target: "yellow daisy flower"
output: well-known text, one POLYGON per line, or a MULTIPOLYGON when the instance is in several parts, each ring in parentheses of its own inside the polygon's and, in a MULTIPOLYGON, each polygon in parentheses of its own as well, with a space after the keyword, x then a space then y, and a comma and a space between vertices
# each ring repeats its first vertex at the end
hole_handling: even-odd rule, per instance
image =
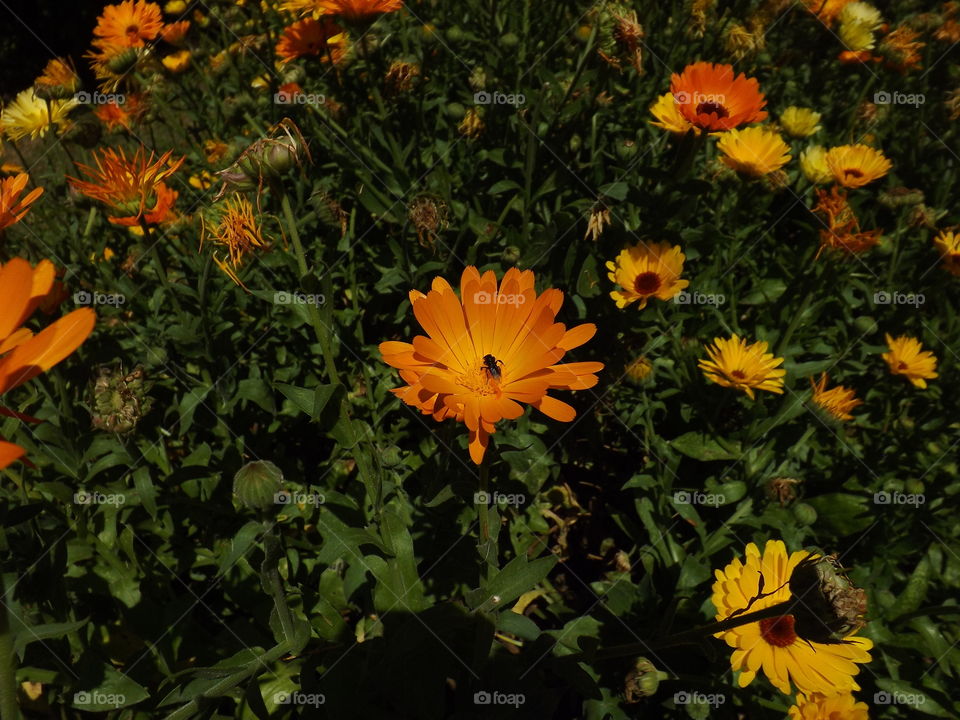
POLYGON ((892 167, 892 163, 884 156, 882 152, 863 144, 847 145, 831 148, 826 154, 825 160, 837 183, 845 187, 854 188, 863 186, 887 174, 892 167))
POLYGON ((800 155, 800 163, 801 171, 809 182, 816 185, 825 184, 833 180, 833 174, 826 162, 826 157, 827 153, 826 148, 820 145, 812 145, 803 150, 800 155))
POLYGON ((610 295, 616 302, 617 307, 622 309, 634 301, 639 301, 638 309, 644 309, 649 298, 654 297, 664 300, 671 299, 689 285, 689 281, 680 279, 685 258, 679 246, 672 246, 667 243, 641 243, 621 250, 615 262, 605 262, 609 271, 608 278, 624 289, 611 291, 610 295))
POLYGON ((854 407, 863 404, 862 400, 857 399, 853 390, 839 385, 827 391, 826 384, 829 380, 827 373, 823 373, 817 382, 810 378, 813 391, 812 398, 815 404, 837 419, 846 422, 854 417, 849 413, 854 407))
POLYGON ((868 706, 863 702, 858 702, 850 692, 837 695, 827 696, 820 693, 813 693, 807 696, 802 693, 797 695, 796 704, 789 709, 789 720, 869 720, 868 706))
POLYGON ((165 68, 172 73, 177 74, 184 72, 189 67, 191 59, 191 51, 184 49, 163 57, 161 61, 165 68))
POLYGON ((706 347, 710 360, 701 359, 698 364, 707 379, 720 385, 744 391, 753 400, 755 388, 779 394, 783 394, 783 377, 787 372, 777 367, 785 361, 767 352, 768 344, 763 341, 749 344, 735 333, 730 339, 715 338, 713 346, 706 347))
POLYGON ((876 31, 882 26, 883 22, 882 16, 879 10, 868 3, 857 1, 845 5, 841 11, 839 17, 840 23, 850 23, 855 22, 860 23, 872 31, 876 31))
POLYGON ((952 231, 943 231, 934 238, 934 244, 941 257, 945 269, 954 275, 960 276, 960 233, 956 233, 952 231))
POLYGON ((44 136, 51 125, 56 125, 61 133, 69 128, 68 113, 79 103, 73 98, 52 100, 48 102, 38 97, 32 87, 19 93, 12 103, 6 106, 0 116, 0 128, 11 140, 17 140, 26 136, 33 138, 44 136))
POLYGON ((885 339, 890 351, 881 355, 887 363, 892 374, 905 376, 915 387, 922 389, 927 387, 926 380, 938 377, 936 370, 937 359, 931 351, 921 351, 922 343, 915 338, 907 336, 901 336, 894 339, 889 334, 885 334, 885 339))
POLYGON ((780 169, 791 160, 790 149, 777 132, 760 126, 755 126, 739 130, 731 130, 722 134, 718 142, 718 148, 723 154, 721 161, 739 173, 754 178, 760 177, 780 169))
POLYGON ((672 93, 667 93, 660 96, 649 108, 651 113, 656 117, 658 121, 648 121, 652 124, 677 135, 684 135, 692 129, 698 136, 701 131, 693 125, 680 113, 677 102, 672 93))
MULTIPOLYGON (((819 693, 830 696, 859 689, 854 677, 859 671, 857 664, 870 662, 871 640, 850 634, 842 642, 832 643, 811 642, 798 636, 793 614, 756 621, 718 634, 734 650, 731 657, 731 669, 739 671, 738 686, 748 686, 760 670, 782 693, 791 694, 791 684, 804 694, 819 693)), ((762 555, 754 543, 747 544, 745 551, 745 560, 735 559, 722 570, 716 570, 712 601, 717 610, 716 620, 723 620, 744 609, 753 601, 749 612, 759 611, 791 599, 790 580, 794 571, 802 561, 819 557, 806 551, 797 551, 788 555, 784 543, 779 540, 767 541, 762 555)))
POLYGON ((873 31, 866 25, 857 21, 841 23, 838 32, 839 39, 848 50, 855 53, 873 49, 876 42, 873 31))
POLYGON ((795 138, 806 138, 819 131, 822 127, 818 124, 822 115, 811 109, 794 106, 790 106, 784 110, 780 117, 780 125, 786 134, 795 138))

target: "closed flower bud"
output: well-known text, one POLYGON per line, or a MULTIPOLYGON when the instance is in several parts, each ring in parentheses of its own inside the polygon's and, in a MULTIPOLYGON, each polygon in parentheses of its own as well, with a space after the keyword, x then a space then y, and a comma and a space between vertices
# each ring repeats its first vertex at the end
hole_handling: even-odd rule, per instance
POLYGON ((247 464, 238 471, 234 477, 233 492, 241 503, 248 508, 254 510, 265 510, 276 503, 276 497, 281 488, 283 480, 283 473, 274 463, 267 461, 255 461, 247 464))
POLYGON ((475 91, 485 90, 488 79, 485 69, 481 66, 475 66, 471 73, 468 81, 471 87, 475 91))
POLYGON ((817 519, 817 512, 812 506, 806 503, 798 503, 793 508, 793 514, 799 524, 807 526, 813 525, 817 519))
POLYGON ((136 48, 128 48, 113 56, 106 64, 107 69, 111 72, 120 75, 126 74, 132 70, 139 60, 139 55, 136 48))
POLYGON ((624 161, 629 160, 636 156, 638 149, 637 143, 633 140, 627 139, 619 143, 616 149, 618 157, 624 161))
POLYGON ((668 676, 665 672, 658 670, 646 657, 641 657, 636 660, 634 667, 627 675, 625 679, 625 688, 624 693, 627 703, 637 703, 642 699, 656 694, 661 681, 666 680, 668 676))
POLYGON ((501 257, 503 262, 510 265, 515 265, 521 260, 521 251, 519 247, 515 246, 507 246, 503 251, 501 257))

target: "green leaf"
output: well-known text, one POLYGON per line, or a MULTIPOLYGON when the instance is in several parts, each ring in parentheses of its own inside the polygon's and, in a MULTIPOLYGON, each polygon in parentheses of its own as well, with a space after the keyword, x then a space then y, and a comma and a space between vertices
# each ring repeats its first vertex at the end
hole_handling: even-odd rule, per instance
POLYGON ((786 289, 786 284, 782 279, 776 278, 764 278, 756 281, 746 295, 738 300, 739 303, 745 305, 757 305, 775 302, 782 296, 786 289))
POLYGON ((78 691, 74 693, 71 699, 70 706, 76 709, 91 712, 106 712, 133 705, 149 697, 148 691, 132 679, 126 675, 122 674, 109 665, 103 665, 105 680, 97 687, 78 691))
POLYGON ((88 623, 88 619, 71 622, 57 623, 29 626, 24 626, 18 617, 11 614, 13 631, 15 635, 14 642, 14 651, 22 660, 24 648, 32 642, 61 637, 66 634, 80 629, 88 623))
POLYGON ((545 557, 529 562, 525 555, 520 555, 510 562, 479 589, 467 593, 466 600, 473 611, 488 612, 498 607, 503 607, 515 600, 522 594, 531 589, 544 579, 556 564, 557 558, 553 556, 545 557))
POLYGON ((739 442, 728 441, 723 444, 702 432, 690 431, 676 438, 668 443, 675 449, 686 456, 703 461, 735 460, 741 457, 739 442))
POLYGON ((497 629, 517 636, 523 639, 532 641, 537 639, 540 635, 541 631, 537 624, 527 617, 523 615, 509 610, 497 614, 497 629))

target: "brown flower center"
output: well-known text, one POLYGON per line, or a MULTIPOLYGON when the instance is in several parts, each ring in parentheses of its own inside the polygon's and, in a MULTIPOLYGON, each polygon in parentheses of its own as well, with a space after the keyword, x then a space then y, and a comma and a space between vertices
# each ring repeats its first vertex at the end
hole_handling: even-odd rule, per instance
POLYGON ((908 364, 903 361, 899 361, 897 366, 898 370, 905 370, 908 368, 908 364))
POLYGON ((643 295, 653 295, 661 286, 662 282, 660 276, 655 272, 648 272, 640 273, 636 278, 634 284, 634 288, 637 293, 643 295))
POLYGON ((849 168, 844 170, 845 177, 851 177, 857 179, 864 177, 864 173, 860 170, 855 168, 849 168))
POLYGON ((731 375, 738 380, 742 380, 746 379, 746 374, 741 370, 737 369, 730 372, 731 375))
POLYGON ((762 637, 769 644, 778 647, 786 647, 794 643, 798 637, 794 631, 794 619, 792 615, 786 615, 781 617, 764 619, 759 622, 762 637))
POLYGON ((715 114, 718 119, 728 117, 729 113, 723 105, 715 102, 703 102, 697 105, 696 111, 697 115, 704 114, 715 114))
POLYGON ((139 35, 140 30, 139 26, 135 24, 130 24, 126 29, 126 34, 132 38, 139 35))

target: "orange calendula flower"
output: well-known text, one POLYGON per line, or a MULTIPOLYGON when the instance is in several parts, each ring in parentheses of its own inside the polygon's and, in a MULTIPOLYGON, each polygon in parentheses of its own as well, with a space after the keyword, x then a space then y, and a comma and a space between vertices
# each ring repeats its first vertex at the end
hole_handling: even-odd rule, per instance
POLYGON ((803 0, 804 4, 809 11, 815 15, 827 25, 832 25, 846 6, 855 0, 803 0))
MULTIPOLYGON (((944 268, 954 275, 960 276, 960 234, 953 231, 943 231, 934 238, 934 244, 938 252, 940 253, 944 268)), ((2 221, 0 221, 0 227, 2 227, 2 221)))
POLYGON ((96 168, 77 163, 79 170, 90 179, 82 180, 68 176, 68 181, 81 193, 104 203, 114 211, 108 216, 110 221, 120 226, 134 226, 143 224, 158 224, 167 218, 179 194, 167 187, 163 181, 179 169, 185 158, 173 161, 170 150, 155 161, 153 152, 147 157, 145 149, 141 146, 132 157, 127 158, 123 150, 105 149, 95 156, 96 168))
POLYGON ((162 12, 159 6, 154 3, 143 0, 125 0, 119 4, 106 6, 94 30, 95 39, 92 44, 100 49, 142 47, 159 36, 163 28, 162 12))
POLYGON ((926 45, 916 40, 921 33, 906 26, 900 26, 888 34, 881 43, 877 51, 886 59, 887 66, 903 74, 920 67, 922 59, 918 51, 926 45))
POLYGON ((586 343, 597 331, 594 324, 583 324, 570 329, 554 320, 563 303, 563 292, 551 288, 538 295, 534 288, 534 272, 509 269, 499 284, 492 270, 481 275, 472 265, 462 273, 459 298, 447 281, 438 277, 427 294, 415 290, 410 292, 414 315, 428 335, 417 335, 412 343, 389 341, 379 345, 385 363, 398 369, 406 385, 393 391, 402 401, 439 421, 450 418, 466 423, 469 433, 469 450, 473 463, 480 464, 499 420, 517 418, 525 411, 520 403, 528 403, 556 421, 569 422, 577 415, 573 407, 547 394, 551 389, 582 390, 595 386, 602 362, 578 362, 559 364, 565 353, 586 343))
POLYGON ((838 251, 850 255, 858 255, 879 244, 881 231, 877 230, 861 231, 857 217, 847 201, 846 192, 834 185, 829 191, 817 189, 818 204, 812 209, 812 213, 819 214, 828 226, 820 230, 820 247, 817 253, 817 258, 827 249, 838 251))
POLYGON ((210 220, 201 215, 201 248, 208 238, 216 245, 226 248, 228 259, 224 260, 214 252, 213 258, 215 263, 238 285, 246 289, 238 274, 247 256, 267 246, 262 235, 261 227, 254 213, 252 204, 240 194, 235 194, 232 198, 228 198, 218 207, 210 208, 210 220))
MULTIPOLYGON (((785 694, 791 694, 791 684, 803 693, 833 695, 859 689, 853 677, 859 672, 858 663, 870 662, 871 640, 851 633, 837 643, 823 643, 798 637, 794 614, 751 622, 718 635, 732 648, 731 669, 740 672, 738 683, 741 688, 749 685, 761 670, 775 687, 785 694)), ((722 570, 715 570, 712 601, 717 610, 716 620, 722 620, 749 607, 749 612, 759 611, 791 599, 790 579, 801 562, 820 557, 805 551, 797 551, 787 555, 785 544, 778 539, 766 542, 762 555, 755 543, 749 543, 745 550, 745 560, 735 559, 722 570)))
POLYGON ((813 693, 807 696, 802 693, 797 695, 796 704, 789 709, 789 720, 869 720, 868 706, 863 702, 857 702, 855 697, 848 692, 843 694, 826 696, 820 693, 813 693))
POLYGON ((855 145, 845 145, 832 148, 827 152, 825 160, 837 183, 845 187, 854 188, 863 186, 886 175, 892 167, 890 160, 886 158, 882 152, 866 145, 857 144, 855 145))
POLYGON ((286 27, 276 47, 276 52, 284 64, 300 57, 309 56, 318 56, 324 61, 331 61, 335 64, 340 62, 346 50, 346 36, 342 28, 329 18, 318 19, 306 18, 286 27))
POLYGON ((146 110, 141 94, 129 94, 124 97, 124 103, 118 103, 115 98, 110 98, 107 102, 95 106, 93 112, 100 121, 111 131, 121 127, 130 130, 133 124, 139 120, 146 110))
POLYGON ((65 99, 73 95, 80 88, 80 80, 70 59, 54 58, 47 63, 42 74, 34 81, 34 92, 39 96, 45 99, 65 99))
POLYGON ((761 109, 767 103, 756 79, 746 77, 743 73, 735 77, 732 65, 714 64, 707 62, 698 62, 686 67, 681 74, 672 74, 671 79, 671 91, 680 113, 690 124, 707 131, 729 130, 747 123, 759 122, 767 117, 767 113, 761 109))
MULTIPOLYGON (((49 369, 74 352, 93 330, 95 313, 89 308, 78 309, 61 318, 37 334, 22 325, 55 288, 56 271, 51 261, 43 260, 34 269, 25 259, 15 258, 0 266, 0 396, 49 369)), ((24 455, 24 449, 10 442, 0 441, 0 470, 24 455)), ((16 413, 0 407, 0 415, 23 417, 16 413)))
POLYGON ((644 309, 649 298, 655 297, 661 300, 669 300, 685 289, 689 285, 689 281, 680 279, 685 258, 679 246, 672 246, 668 243, 642 243, 622 250, 614 262, 607 261, 608 278, 620 286, 623 290, 612 290, 610 295, 621 309, 634 302, 639 301, 638 309, 644 309))
POLYGON ((17 175, 0 180, 0 233, 6 228, 20 221, 28 212, 31 204, 43 194, 43 188, 37 187, 22 198, 20 196, 29 181, 29 175, 24 172, 17 175))
POLYGON ((735 333, 730 339, 714 338, 714 345, 706 347, 710 360, 701 359, 698 363, 706 378, 722 386, 741 390, 754 400, 754 388, 779 394, 783 394, 783 378, 787 371, 777 368, 785 359, 776 357, 771 353, 767 353, 768 344, 763 341, 749 344, 735 333))
POLYGON ((315 18, 325 15, 335 15, 350 23, 362 23, 373 19, 382 14, 395 12, 403 7, 403 0, 286 0, 281 4, 281 9, 304 15, 310 14, 315 18))
POLYGON ((815 404, 837 419, 843 421, 853 420, 850 410, 864 403, 857 398, 853 390, 840 385, 827 390, 826 385, 829 379, 827 373, 822 373, 819 381, 810 380, 813 392, 812 398, 815 404))
POLYGON ((905 376, 915 387, 922 389, 927 387, 926 380, 938 377, 936 370, 938 360, 932 352, 922 350, 922 343, 915 338, 907 336, 892 337, 885 333, 885 339, 890 351, 881 355, 887 363, 892 374, 905 376))
POLYGON ((164 26, 160 34, 163 40, 171 45, 178 46, 182 43, 191 23, 187 20, 183 20, 171 23, 164 26))

